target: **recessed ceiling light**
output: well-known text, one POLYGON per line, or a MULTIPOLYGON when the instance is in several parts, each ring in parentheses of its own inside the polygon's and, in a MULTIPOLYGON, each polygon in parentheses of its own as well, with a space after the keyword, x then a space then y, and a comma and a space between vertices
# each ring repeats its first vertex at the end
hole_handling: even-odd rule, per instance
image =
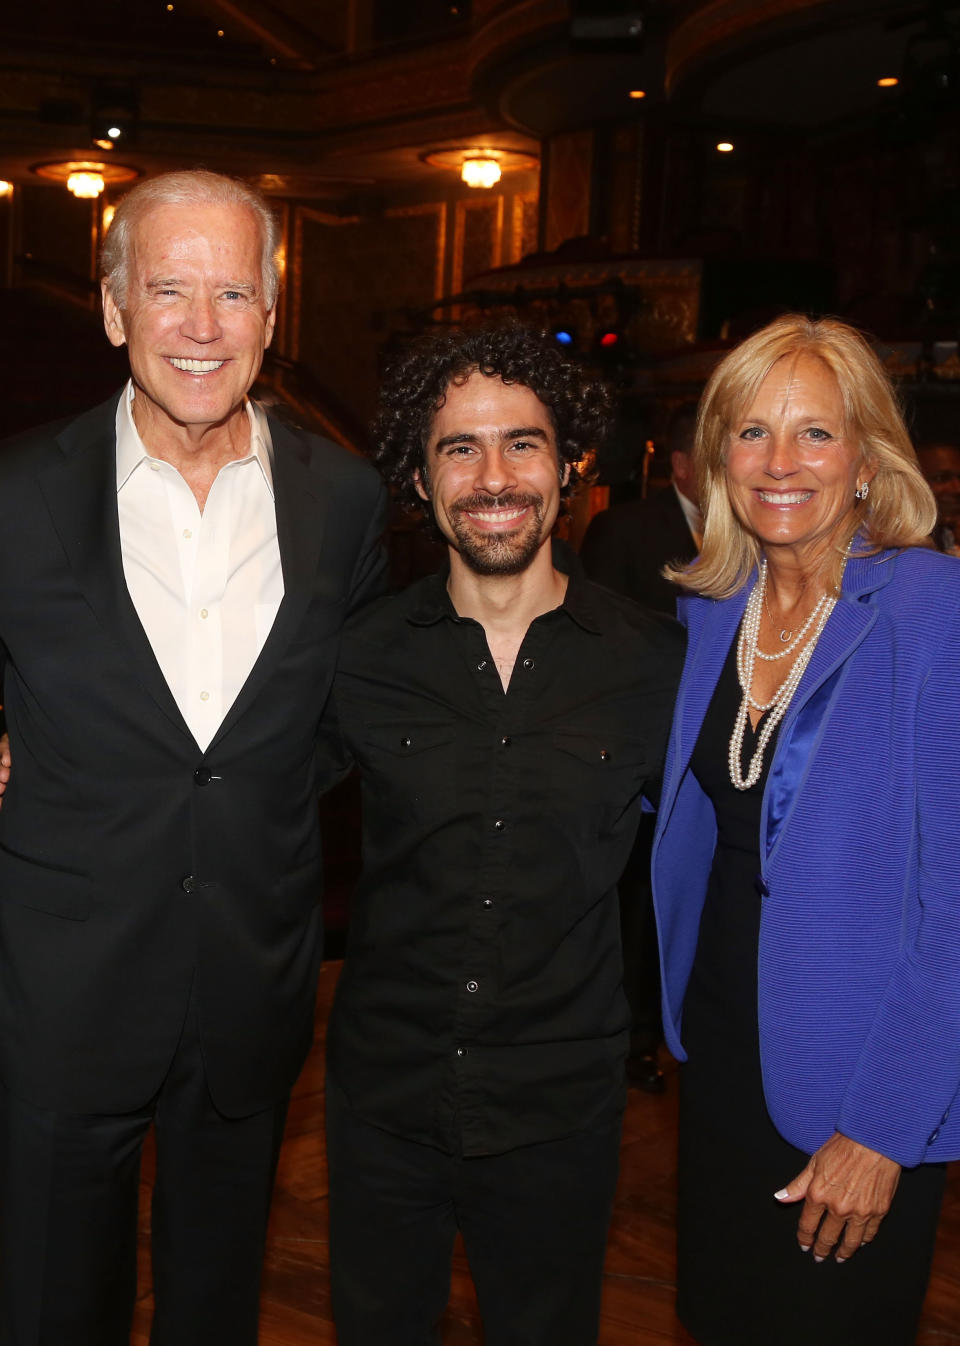
POLYGON ((629 91, 629 98, 636 100, 642 99, 646 97, 646 91, 641 89, 636 89, 629 91))
POLYGON ((877 79, 877 83, 878 87, 885 88, 889 88, 897 86, 899 82, 898 77, 888 76, 877 79))
POLYGON ((732 142, 726 141, 722 141, 716 144, 717 151, 723 153, 729 153, 734 150, 734 146, 732 142))

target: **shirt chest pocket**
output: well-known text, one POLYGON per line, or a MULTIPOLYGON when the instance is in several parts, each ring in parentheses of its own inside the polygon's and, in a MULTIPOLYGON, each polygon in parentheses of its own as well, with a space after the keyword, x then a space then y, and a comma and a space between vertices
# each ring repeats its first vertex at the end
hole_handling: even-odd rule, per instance
POLYGON ((448 818, 456 812, 459 795, 457 778, 456 735, 452 725, 408 725, 398 723, 368 728, 363 745, 361 764, 366 808, 382 815, 400 819, 429 819, 441 816, 448 818))
POLYGON ((636 826, 630 807, 638 802, 647 779, 648 754, 645 740, 617 735, 606 736, 595 731, 563 730, 553 734, 553 768, 559 789, 557 797, 565 799, 570 816, 578 819, 582 832, 589 835, 606 834, 626 825, 636 826))

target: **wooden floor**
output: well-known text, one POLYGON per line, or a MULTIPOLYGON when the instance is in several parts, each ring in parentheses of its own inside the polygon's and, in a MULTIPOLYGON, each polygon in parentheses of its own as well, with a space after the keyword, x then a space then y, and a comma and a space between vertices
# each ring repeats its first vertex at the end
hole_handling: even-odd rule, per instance
MULTIPOLYGON (((620 1180, 606 1262, 600 1346, 692 1346, 693 1340, 677 1322, 673 1310, 674 1284, 673 1225, 674 1221, 676 1070, 668 1068, 668 1092, 660 1098, 632 1090, 625 1123, 620 1180)), ((318 1041, 295 1089, 281 1158, 270 1230, 264 1282, 261 1346, 325 1346, 336 1341, 329 1304, 325 1157, 323 1143, 322 1036, 340 964, 325 963, 318 998, 318 1041)), ((960 1346, 960 1164, 952 1166, 931 1284, 916 1346, 960 1346)), ((476 1346, 483 1341, 471 1282, 462 1250, 455 1255, 451 1300, 441 1336, 445 1346, 476 1346)), ((132 1346, 147 1346, 151 1306, 148 1253, 149 1224, 148 1203, 152 1155, 145 1156, 140 1229, 142 1287, 136 1315, 132 1346)))

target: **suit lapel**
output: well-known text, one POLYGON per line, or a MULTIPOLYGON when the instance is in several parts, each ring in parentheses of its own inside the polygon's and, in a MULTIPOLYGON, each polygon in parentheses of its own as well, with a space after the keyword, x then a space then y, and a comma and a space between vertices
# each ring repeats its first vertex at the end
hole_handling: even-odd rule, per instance
POLYGON ((190 734, 156 660, 127 589, 121 558, 116 483, 115 422, 118 397, 74 421, 57 438, 63 456, 59 462, 40 475, 39 486, 81 592, 100 622, 107 638, 117 645, 121 657, 131 660, 145 689, 181 733, 190 734))
POLYGON ((329 487, 317 473, 307 468, 308 450, 303 442, 283 425, 271 420, 270 429, 274 452, 273 472, 278 541, 284 585, 284 594, 271 630, 253 667, 207 751, 212 751, 242 716, 271 675, 290 641, 300 629, 305 612, 316 591, 317 566, 324 537, 325 516, 331 495, 329 487))

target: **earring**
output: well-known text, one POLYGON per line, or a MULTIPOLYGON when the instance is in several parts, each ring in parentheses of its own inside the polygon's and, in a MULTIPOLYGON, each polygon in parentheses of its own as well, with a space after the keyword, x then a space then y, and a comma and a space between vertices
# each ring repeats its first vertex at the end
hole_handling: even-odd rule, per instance
POLYGON ((863 484, 858 486, 855 492, 855 499, 862 501, 862 500, 866 500, 869 492, 869 482, 864 482, 863 484))

